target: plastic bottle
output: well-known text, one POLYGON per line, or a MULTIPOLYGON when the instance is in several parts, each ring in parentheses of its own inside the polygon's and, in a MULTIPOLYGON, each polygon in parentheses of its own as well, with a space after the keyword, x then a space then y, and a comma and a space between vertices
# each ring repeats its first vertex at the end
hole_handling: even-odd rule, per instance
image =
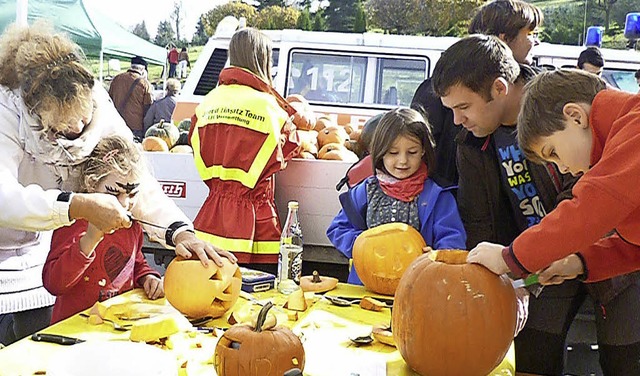
POLYGON ((302 258, 303 244, 302 229, 298 217, 298 211, 299 205, 297 201, 290 201, 288 204, 288 213, 281 236, 278 263, 278 291, 284 294, 289 294, 299 289, 299 285, 302 268, 302 258))

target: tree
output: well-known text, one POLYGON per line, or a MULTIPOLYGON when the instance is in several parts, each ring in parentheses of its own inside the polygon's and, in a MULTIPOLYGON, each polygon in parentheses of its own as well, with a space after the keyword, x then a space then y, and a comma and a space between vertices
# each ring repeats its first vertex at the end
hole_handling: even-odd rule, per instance
POLYGON ((594 5, 599 8, 605 12, 605 20, 604 22, 605 32, 609 32, 611 13, 614 7, 618 0, 596 0, 595 4, 594 5))
POLYGON ((247 21, 247 25, 254 25, 257 12, 255 8, 247 4, 245 4, 239 1, 231 1, 231 2, 217 6, 204 14, 202 17, 202 21, 204 25, 207 35, 213 35, 218 24, 224 17, 231 15, 237 18, 245 17, 247 21))
POLYGON ((197 25, 196 26, 196 32, 195 32, 191 42, 194 45, 196 45, 200 46, 206 44, 207 40, 208 40, 208 36, 205 31, 205 27, 203 22, 202 20, 203 16, 201 16, 198 21, 197 25))
POLYGON ((135 25, 132 31, 132 33, 143 39, 148 40, 146 41, 151 41, 151 39, 147 29, 145 21, 144 20, 140 23, 135 25))
POLYGON ((325 31, 326 29, 326 24, 325 20, 324 13, 322 10, 318 9, 314 15, 313 19, 312 30, 315 31, 325 31))
POLYGON ((356 10, 356 6, 359 0, 331 0, 328 7, 325 9, 327 29, 329 31, 349 32, 353 30, 356 10))
POLYGON ((297 29, 306 30, 312 30, 311 16, 310 15, 309 11, 306 7, 305 9, 301 11, 297 21, 296 26, 297 29))
POLYGON ((167 20, 160 22, 158 26, 156 36, 154 42, 157 45, 161 46, 165 46, 175 41, 175 34, 172 27, 171 23, 167 20))
POLYGON ((575 45, 581 43, 581 36, 583 36, 584 5, 579 6, 561 6, 547 7, 543 8, 544 18, 543 31, 542 36, 544 40, 548 40, 560 44, 571 44, 575 45))
POLYGON ((183 13, 183 9, 182 0, 176 0, 178 1, 174 1, 173 9, 170 18, 174 21, 176 33, 176 39, 181 42, 180 32, 180 28, 183 18, 184 20, 183 13))
POLYGON ((300 11, 292 7, 270 6, 259 11, 255 21, 255 26, 259 29, 273 29, 277 30, 284 29, 291 29, 295 28, 300 15, 300 11))
POLYGON ((356 8, 355 18, 354 23, 354 27, 353 31, 357 33, 362 33, 366 32, 366 16, 361 2, 358 2, 356 8))
POLYGON ((258 3, 257 7, 258 11, 262 11, 262 10, 272 6, 282 7, 286 7, 287 5, 285 1, 283 0, 258 0, 259 5, 258 3))

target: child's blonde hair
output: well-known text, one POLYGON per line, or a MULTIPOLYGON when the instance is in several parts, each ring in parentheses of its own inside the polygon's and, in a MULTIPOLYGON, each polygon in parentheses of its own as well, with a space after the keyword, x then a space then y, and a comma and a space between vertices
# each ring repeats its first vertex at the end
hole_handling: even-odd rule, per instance
POLYGON ((517 124, 517 134, 519 146, 529 160, 540 163, 544 161, 533 151, 533 147, 541 137, 548 137, 554 133, 565 129, 565 116, 562 110, 567 103, 584 103, 590 105, 598 92, 606 89, 606 83, 598 76, 581 70, 573 69, 563 69, 541 73, 526 85, 517 124))
POLYGON ((371 142, 370 151, 374 168, 388 173, 384 166, 383 157, 391 148, 396 139, 400 136, 404 136, 416 139, 421 143, 424 153, 422 159, 425 162, 430 173, 434 170, 435 160, 433 135, 431 133, 430 127, 424 117, 417 111, 410 108, 402 107, 389 111, 383 115, 375 129, 371 142))
POLYGON ((82 65, 84 56, 81 48, 66 36, 55 32, 49 22, 39 21, 29 27, 12 25, 0 36, 0 84, 12 89, 20 89, 22 98, 26 106, 34 117, 38 118, 44 131, 65 132, 70 121, 79 121, 94 108, 91 93, 94 83, 94 78, 90 71, 82 65))
POLYGON ((230 41, 229 48, 229 53, 230 65, 247 69, 252 72, 270 85, 272 84, 271 68, 272 52, 272 43, 269 37, 255 28, 244 28, 235 32, 230 41))
POLYGON ((81 175, 83 178, 81 189, 85 192, 91 193, 96 192, 100 182, 111 173, 117 173, 124 176, 131 176, 135 178, 141 178, 145 170, 145 164, 141 154, 137 146, 131 141, 117 135, 113 135, 104 138, 98 142, 91 154, 83 163, 81 169, 81 175))

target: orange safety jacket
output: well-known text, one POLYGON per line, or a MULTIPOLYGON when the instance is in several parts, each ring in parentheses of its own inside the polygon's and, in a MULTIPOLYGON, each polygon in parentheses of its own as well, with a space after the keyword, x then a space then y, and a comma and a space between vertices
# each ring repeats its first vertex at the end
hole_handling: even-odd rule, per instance
POLYGON ((277 263, 281 228, 275 205, 274 192, 275 187, 274 174, 286 167, 286 162, 299 153, 299 142, 297 132, 291 132, 283 127, 295 111, 273 88, 247 70, 235 67, 223 69, 220 75, 219 86, 206 95, 203 101, 196 109, 189 136, 194 152, 194 159, 197 170, 210 191, 194 222, 197 237, 236 254, 240 263, 277 263))

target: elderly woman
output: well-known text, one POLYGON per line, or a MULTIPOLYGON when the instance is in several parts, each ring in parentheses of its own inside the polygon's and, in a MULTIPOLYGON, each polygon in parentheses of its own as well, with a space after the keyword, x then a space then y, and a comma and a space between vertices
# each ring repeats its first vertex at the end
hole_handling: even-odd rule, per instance
MULTIPOLYGON (((116 111, 107 94, 81 62, 81 49, 64 35, 54 33, 49 24, 39 23, 30 27, 11 26, 0 38, 0 150, 3 156, 0 162, 0 322, 7 321, 7 314, 13 314, 15 339, 28 335, 48 325, 54 298, 43 289, 42 269, 50 247, 51 230, 71 224, 75 219, 85 219, 106 234, 131 225, 131 217, 114 196, 102 193, 72 193, 78 182, 78 166, 89 154, 102 137, 116 133, 132 140, 133 135, 116 111)), ((235 261, 234 256, 196 238, 189 220, 162 191, 150 175, 144 178, 152 180, 140 194, 140 200, 132 210, 133 217, 149 220, 167 228, 163 230, 145 227, 150 237, 175 247, 176 254, 188 257, 195 253, 206 265, 208 258, 221 265, 221 255, 235 261)), ((7 344, 13 339, 0 336, 0 342, 7 344)))

